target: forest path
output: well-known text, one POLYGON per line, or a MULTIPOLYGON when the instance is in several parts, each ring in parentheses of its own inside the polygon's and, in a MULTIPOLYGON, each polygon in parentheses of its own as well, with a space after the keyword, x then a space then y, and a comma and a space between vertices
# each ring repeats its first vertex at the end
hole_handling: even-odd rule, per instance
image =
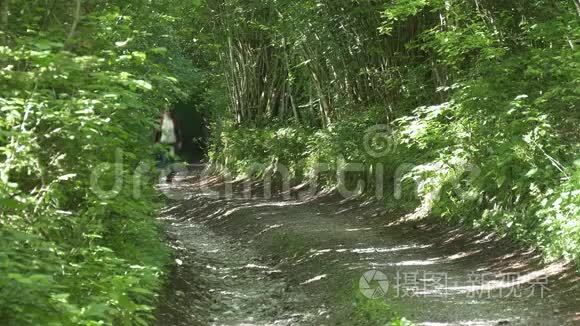
POLYGON ((334 194, 324 194, 300 200, 293 200, 249 198, 240 185, 234 186, 231 198, 210 194, 211 190, 227 189, 215 179, 180 178, 171 186, 162 186, 162 190, 172 198, 160 217, 167 222, 167 234, 178 251, 177 266, 158 313, 160 325, 384 325, 392 316, 382 310, 386 305, 418 325, 580 325, 580 290, 575 270, 561 262, 543 266, 537 253, 521 249, 505 240, 499 240, 488 234, 478 234, 462 229, 443 226, 439 220, 405 221, 403 214, 387 210, 379 203, 344 200, 334 194), (365 299, 373 294, 375 299, 365 299))

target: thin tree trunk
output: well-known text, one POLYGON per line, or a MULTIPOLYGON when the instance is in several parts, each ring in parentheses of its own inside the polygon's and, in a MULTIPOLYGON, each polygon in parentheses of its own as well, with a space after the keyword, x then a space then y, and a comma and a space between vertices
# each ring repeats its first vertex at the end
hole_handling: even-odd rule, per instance
POLYGON ((300 124, 301 122, 300 115, 297 107, 295 101, 291 92, 291 90, 289 90, 289 98, 290 104, 292 108, 293 114, 297 123, 300 124))
POLYGON ((69 42, 74 36, 76 32, 77 27, 80 20, 81 12, 81 4, 82 0, 76 0, 75 6, 75 10, 74 14, 73 21, 70 31, 67 38, 66 43, 70 43, 69 42))

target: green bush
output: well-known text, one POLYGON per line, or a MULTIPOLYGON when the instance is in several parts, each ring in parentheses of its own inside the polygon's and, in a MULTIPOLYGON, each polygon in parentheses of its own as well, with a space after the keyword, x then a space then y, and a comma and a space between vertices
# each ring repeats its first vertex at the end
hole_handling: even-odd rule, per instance
POLYGON ((152 322, 157 295, 169 256, 156 221, 160 201, 153 188, 154 182, 148 167, 153 165, 153 130, 164 104, 186 95, 183 89, 192 83, 180 83, 175 76, 189 75, 194 70, 177 47, 181 21, 171 13, 185 14, 192 4, 177 6, 170 1, 162 1, 148 7, 136 6, 121 7, 122 2, 107 1, 75 10, 75 1, 55 1, 49 9, 38 1, 10 2, 10 25, 2 25, 0 55, 0 205, 0 325, 145 325, 152 322), (78 19, 75 32, 70 22, 74 19, 78 19), (168 51, 167 46, 174 46, 175 50, 168 51))

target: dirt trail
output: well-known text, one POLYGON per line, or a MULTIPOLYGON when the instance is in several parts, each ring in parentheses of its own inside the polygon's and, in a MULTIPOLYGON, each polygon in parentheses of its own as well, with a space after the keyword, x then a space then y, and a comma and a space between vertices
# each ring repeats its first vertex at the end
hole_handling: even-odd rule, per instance
MULTIPOLYGON (((537 253, 521 249, 505 240, 499 240, 488 234, 476 234, 462 229, 442 226, 440 221, 403 222, 405 214, 388 211, 378 203, 344 200, 332 193, 301 200, 263 199, 246 199, 241 189, 235 190, 232 198, 215 198, 198 187, 213 180, 184 179, 163 190, 175 197, 161 215, 167 221, 167 234, 178 250, 177 266, 159 312, 159 325, 384 325, 380 311, 373 310, 369 302, 384 303, 418 325, 580 325, 580 290, 574 269, 562 263, 543 266, 537 253), (374 300, 365 298, 374 294, 374 300)), ((212 183, 213 189, 224 189, 222 184, 212 183)))

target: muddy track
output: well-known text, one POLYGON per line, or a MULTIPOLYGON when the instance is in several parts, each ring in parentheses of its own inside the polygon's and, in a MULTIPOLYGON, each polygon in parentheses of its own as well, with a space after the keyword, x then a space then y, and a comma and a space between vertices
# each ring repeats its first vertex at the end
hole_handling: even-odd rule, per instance
POLYGON ((298 200, 248 198, 243 188, 235 186, 232 198, 210 196, 200 189, 200 184, 211 184, 212 189, 226 189, 216 180, 185 178, 163 189, 174 197, 160 215, 165 222, 168 236, 177 251, 175 269, 162 299, 162 305, 158 313, 158 325, 383 325, 395 312, 420 325, 580 325, 580 289, 574 268, 562 262, 549 265, 542 264, 539 254, 490 235, 442 225, 440 221, 425 219, 418 221, 406 218, 405 212, 388 211, 379 203, 343 199, 331 193, 298 200), (381 309, 371 309, 375 303, 390 309, 381 320, 381 309))

